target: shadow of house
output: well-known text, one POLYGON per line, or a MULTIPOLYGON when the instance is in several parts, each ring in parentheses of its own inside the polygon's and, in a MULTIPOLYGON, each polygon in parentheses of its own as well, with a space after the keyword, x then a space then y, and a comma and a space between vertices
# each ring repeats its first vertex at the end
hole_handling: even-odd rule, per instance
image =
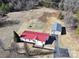
MULTIPOLYGON (((53 53, 51 52, 42 52, 38 54, 29 55, 32 56, 43 55, 48 55, 53 53)), ((39 51, 38 50, 38 52, 39 52, 39 51)))
POLYGON ((51 37, 50 35, 48 40, 46 40, 45 45, 50 44, 51 44, 56 40, 55 36, 52 35, 51 37))
POLYGON ((66 35, 66 27, 62 27, 61 34, 62 35, 66 35))

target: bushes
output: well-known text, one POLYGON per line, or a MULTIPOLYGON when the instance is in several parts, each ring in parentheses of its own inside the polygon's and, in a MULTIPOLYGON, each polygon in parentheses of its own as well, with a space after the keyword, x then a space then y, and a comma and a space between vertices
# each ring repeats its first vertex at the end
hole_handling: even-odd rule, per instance
POLYGON ((44 6, 45 7, 58 9, 58 6, 60 1, 58 0, 41 0, 39 6, 44 6))
POLYGON ((0 15, 2 15, 2 16, 8 12, 9 10, 9 5, 4 3, 0 3, 0 15))
POLYGON ((4 10, 3 11, 8 9, 9 5, 8 4, 0 3, 0 10, 4 10))
POLYGON ((0 3, 0 26, 2 26, 4 21, 6 20, 6 17, 5 17, 8 12, 9 8, 9 5, 4 3, 0 3), (3 19, 3 17, 4 17, 4 18, 3 19))
POLYGON ((61 12, 58 17, 60 20, 64 19, 64 16, 61 12))
POLYGON ((76 15, 79 21, 79 9, 76 13, 76 15))
POLYGON ((79 34, 79 25, 76 30, 76 33, 79 34))
POLYGON ((75 13, 77 17, 78 23, 78 27, 76 29, 76 33, 79 34, 79 10, 77 11, 75 12, 77 13, 75 13))
POLYGON ((46 7, 50 7, 51 4, 49 4, 53 1, 51 0, 42 0, 40 3, 41 5, 46 7))

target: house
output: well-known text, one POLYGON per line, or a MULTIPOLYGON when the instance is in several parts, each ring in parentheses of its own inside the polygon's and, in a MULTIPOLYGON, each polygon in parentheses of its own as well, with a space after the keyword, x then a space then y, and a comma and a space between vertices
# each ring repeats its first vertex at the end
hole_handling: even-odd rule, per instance
POLYGON ((23 41, 29 43, 34 44, 34 46, 42 47, 45 43, 47 39, 48 41, 49 35, 50 34, 38 32, 28 31, 24 31, 20 36, 21 41, 23 41))
POLYGON ((56 22, 52 24, 51 29, 51 34, 61 35, 62 28, 61 24, 60 24, 56 22))

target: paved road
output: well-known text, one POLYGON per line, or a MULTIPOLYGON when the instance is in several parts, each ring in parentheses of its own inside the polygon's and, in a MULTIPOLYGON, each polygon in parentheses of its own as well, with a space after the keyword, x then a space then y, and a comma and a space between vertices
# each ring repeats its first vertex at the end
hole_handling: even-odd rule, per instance
POLYGON ((69 53, 67 48, 61 48, 61 46, 59 45, 61 45, 59 41, 58 35, 54 36, 56 37, 55 44, 55 49, 54 58, 59 58, 68 57, 66 58, 70 57, 69 53))

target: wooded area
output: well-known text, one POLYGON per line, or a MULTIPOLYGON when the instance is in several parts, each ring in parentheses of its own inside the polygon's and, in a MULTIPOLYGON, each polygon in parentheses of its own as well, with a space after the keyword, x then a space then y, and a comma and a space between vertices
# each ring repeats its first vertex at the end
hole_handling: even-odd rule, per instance
MULTIPOLYGON (((63 17, 65 24, 68 26, 65 26, 72 29, 76 29, 77 27, 77 30, 78 30, 79 25, 78 27, 79 21, 78 19, 79 15, 77 12, 79 11, 79 0, 0 0, 0 18, 5 16, 6 14, 10 12, 17 11, 28 10, 36 8, 40 6, 42 7, 42 6, 50 8, 52 8, 60 10, 60 16, 59 14, 61 20, 63 17), (73 14, 78 14, 76 16, 73 14)), ((2 19, 1 21, 3 21, 2 19)), ((79 31, 78 31, 76 32, 79 32, 79 31)))

